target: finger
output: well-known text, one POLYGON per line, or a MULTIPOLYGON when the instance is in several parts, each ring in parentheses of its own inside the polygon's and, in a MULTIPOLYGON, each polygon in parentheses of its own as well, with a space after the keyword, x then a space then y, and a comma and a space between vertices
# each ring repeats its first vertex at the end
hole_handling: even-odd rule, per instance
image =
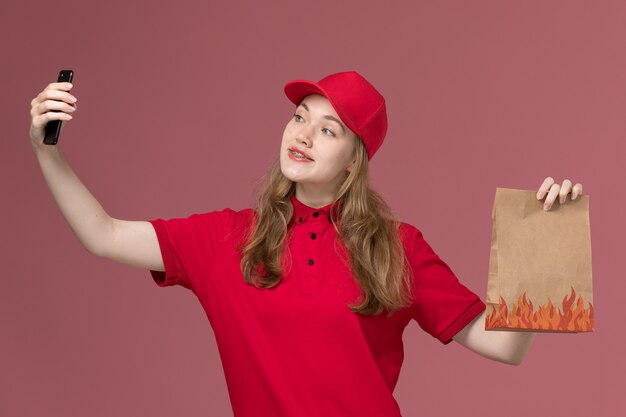
POLYGON ((73 113, 77 108, 63 101, 50 99, 42 102, 37 105, 31 109, 31 115, 36 116, 43 114, 50 111, 60 111, 68 113, 73 113))
POLYGON ((66 91, 68 91, 74 86, 70 83, 66 82, 52 82, 54 83, 49 83, 46 87, 46 89, 54 89, 66 91))
POLYGON ((572 195, 571 199, 573 200, 577 198, 578 196, 582 194, 582 184, 578 183, 574 185, 572 189, 572 195))
POLYGON ((558 195, 560 190, 560 185, 555 183, 551 186, 545 201, 544 204, 544 210, 550 210, 551 207, 558 195))
POLYGON ((550 188, 554 183, 554 179, 551 177, 547 177, 543 182, 538 190, 537 199, 540 200, 545 196, 550 188))
POLYGON ((45 89, 31 102, 31 106, 33 106, 50 99, 55 100, 63 101, 69 104, 78 102, 76 97, 67 92, 54 89, 45 89))
POLYGON ((72 116, 66 113, 62 112, 54 112, 50 112, 44 113, 33 118, 32 125, 36 128, 42 128, 46 126, 49 121, 54 120, 68 121, 72 119, 72 116))
POLYGON ((572 188, 572 183, 569 179, 565 179, 562 184, 561 187, 559 194, 559 198, 560 204, 561 204, 565 203, 567 196, 570 192, 572 188))
POLYGON ((32 121, 32 125, 36 128, 43 128, 50 120, 58 120, 67 121, 72 119, 72 117, 69 113, 73 113, 74 109, 70 110, 64 109, 56 111, 52 109, 64 106, 71 107, 65 103, 51 100, 43 103, 31 109, 32 121), (46 109, 48 103, 52 103, 50 110, 46 109))

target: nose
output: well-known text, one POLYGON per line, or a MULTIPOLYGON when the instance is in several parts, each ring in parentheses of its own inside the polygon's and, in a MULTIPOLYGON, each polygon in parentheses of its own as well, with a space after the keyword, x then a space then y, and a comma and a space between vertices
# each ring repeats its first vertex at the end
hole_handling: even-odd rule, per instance
POLYGON ((309 147, 310 145, 310 141, 309 139, 305 139, 303 136, 299 135, 298 136, 296 139, 298 143, 306 147, 309 147))
POLYGON ((309 130, 305 127, 302 127, 296 137, 297 142, 303 144, 304 144, 308 147, 311 146, 312 142, 312 135, 309 130))

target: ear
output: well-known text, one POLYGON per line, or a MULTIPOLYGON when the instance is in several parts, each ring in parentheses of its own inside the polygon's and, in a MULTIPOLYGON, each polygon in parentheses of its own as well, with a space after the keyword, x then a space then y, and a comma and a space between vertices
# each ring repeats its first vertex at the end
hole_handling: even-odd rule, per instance
MULTIPOLYGON (((356 163, 357 158, 357 154, 356 143, 354 144, 352 155, 353 155, 353 159, 346 169, 347 169, 348 172, 351 172, 354 167, 354 166, 356 163)), ((356 141, 357 140, 361 140, 355 135, 353 135, 353 139, 356 141)))
POLYGON ((356 158, 346 167, 348 168, 346 168, 348 172, 351 172, 354 167, 354 166, 356 163, 356 158))

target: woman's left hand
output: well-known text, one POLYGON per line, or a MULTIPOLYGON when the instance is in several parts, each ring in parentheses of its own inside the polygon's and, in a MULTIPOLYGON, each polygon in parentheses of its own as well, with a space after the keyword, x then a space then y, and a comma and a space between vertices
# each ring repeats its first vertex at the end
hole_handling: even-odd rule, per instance
POLYGON ((562 186, 556 183, 552 177, 547 177, 543 182, 538 190, 537 199, 541 200, 547 193, 547 197, 544 203, 544 210, 546 211, 550 210, 558 195, 561 205, 565 202, 569 193, 572 192, 571 200, 575 200, 578 196, 582 194, 582 183, 576 183, 572 188, 572 182, 567 179, 564 180, 562 186))

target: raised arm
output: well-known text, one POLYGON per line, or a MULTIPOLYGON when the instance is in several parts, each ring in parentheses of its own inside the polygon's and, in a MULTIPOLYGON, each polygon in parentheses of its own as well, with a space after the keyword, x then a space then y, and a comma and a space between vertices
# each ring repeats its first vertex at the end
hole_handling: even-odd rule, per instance
POLYGON ((145 269, 157 271, 165 271, 164 264, 156 233, 152 224, 146 221, 128 221, 111 218, 111 231, 110 240, 103 245, 96 255, 121 263, 145 269))
POLYGON ((162 271, 164 267, 156 234, 151 224, 145 221, 126 221, 114 219, 108 215, 100 204, 79 179, 73 171, 62 153, 59 145, 47 145, 43 143, 46 123, 51 120, 61 120, 67 123, 71 118, 68 113, 74 112, 76 107, 69 93, 67 83, 51 83, 35 98, 31 101, 31 117, 30 136, 31 144, 47 184, 57 205, 71 229, 88 252, 119 262, 138 267, 162 271))

